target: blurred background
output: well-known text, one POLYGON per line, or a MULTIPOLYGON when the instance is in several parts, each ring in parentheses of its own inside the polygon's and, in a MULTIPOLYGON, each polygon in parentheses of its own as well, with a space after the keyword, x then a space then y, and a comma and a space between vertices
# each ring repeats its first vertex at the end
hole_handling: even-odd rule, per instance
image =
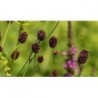
MULTIPOLYGON (((44 61, 40 64, 38 64, 40 70, 37 71, 33 73, 32 70, 32 68, 34 64, 34 62, 33 62, 29 65, 30 67, 28 71, 27 72, 26 76, 50 76, 52 71, 55 70, 57 70, 59 74, 59 76, 63 76, 66 71, 65 71, 63 67, 64 61, 66 58, 66 56, 64 56, 63 57, 62 52, 67 51, 68 48, 67 43, 68 43, 67 36, 67 21, 60 21, 57 27, 48 39, 45 40, 40 43, 41 47, 41 49, 39 53, 36 55, 38 56, 42 55, 44 57, 44 61), (53 49, 50 48, 48 42, 49 44, 49 38, 52 36, 56 36, 58 40, 58 43, 55 49, 58 53, 55 57, 55 61, 53 64, 53 49)), ((89 57, 87 61, 84 65, 84 69, 82 73, 82 76, 98 76, 98 37, 98 22, 96 21, 73 21, 72 24, 73 33, 74 41, 74 45, 78 50, 78 52, 76 54, 76 58, 81 50, 83 49, 87 49, 89 52, 89 57)), ((28 36, 28 38, 25 44, 21 44, 18 48, 18 50, 20 53, 20 54, 19 58, 12 63, 11 66, 13 76, 15 76, 20 70, 27 59, 32 48, 31 47, 32 44, 35 43, 35 42, 37 38, 37 34, 39 30, 44 30, 46 33, 46 37, 48 36, 53 29, 57 23, 57 21, 26 21, 23 23, 28 24, 23 26, 23 31, 27 32, 28 36)), ((10 61, 11 59, 11 54, 13 50, 14 50, 16 46, 19 33, 20 25, 16 22, 12 22, 9 29, 7 36, 5 40, 4 46, 3 48, 8 60, 10 61)), ((2 44, 8 24, 8 23, 4 21, 0 21, 0 30, 2 37, 2 38, 1 42, 2 44)), ((0 66, 2 65, 1 63, 0 66)))

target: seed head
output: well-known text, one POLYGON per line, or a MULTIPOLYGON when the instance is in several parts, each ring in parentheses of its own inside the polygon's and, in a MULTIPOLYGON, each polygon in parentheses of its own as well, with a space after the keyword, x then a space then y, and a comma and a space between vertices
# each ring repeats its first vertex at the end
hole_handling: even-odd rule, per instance
POLYGON ((86 50, 82 50, 79 55, 78 60, 77 60, 79 64, 83 64, 87 61, 88 55, 88 51, 86 50))
POLYGON ((37 35, 39 41, 43 41, 44 40, 46 36, 44 31, 42 30, 40 30, 37 35))
POLYGON ((25 43, 27 39, 27 35, 28 36, 26 32, 22 32, 19 36, 18 41, 23 44, 24 43, 25 43))
POLYGON ((37 59, 38 62, 41 63, 43 62, 43 56, 39 56, 37 59))
POLYGON ((57 70, 53 70, 52 73, 53 78, 54 77, 58 76, 58 71, 57 70))
POLYGON ((55 48, 57 44, 57 39, 54 35, 53 37, 51 37, 49 41, 49 45, 51 48, 55 48))
POLYGON ((19 54, 19 51, 16 51, 16 50, 12 52, 11 57, 12 59, 16 60, 19 56, 20 52, 19 54))
POLYGON ((38 43, 34 43, 36 44, 32 44, 32 50, 34 53, 38 53, 40 49, 40 47, 38 43))

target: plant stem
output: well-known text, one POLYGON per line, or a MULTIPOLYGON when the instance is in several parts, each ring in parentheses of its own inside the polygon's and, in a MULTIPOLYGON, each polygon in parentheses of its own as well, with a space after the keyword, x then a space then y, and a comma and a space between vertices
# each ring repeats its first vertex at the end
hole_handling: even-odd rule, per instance
MULTIPOLYGON (((26 70, 24 71, 23 75, 24 77, 26 73, 29 67, 29 66, 27 66, 26 70)), ((33 59, 35 57, 36 59, 36 54, 34 54, 34 56, 33 56, 31 61, 29 63, 29 64, 27 65, 29 65, 33 59)), ((34 59, 34 63, 35 65, 35 61, 34 59)))
POLYGON ((24 77, 29 67, 27 65, 27 67, 24 72, 23 74, 23 78, 24 77))
POLYGON ((70 48, 72 46, 73 42, 73 37, 72 26, 72 22, 70 21, 68 21, 68 38, 69 44, 68 44, 70 48))
POLYGON ((14 50, 17 50, 20 45, 19 43, 15 48, 14 50))
POLYGON ((28 62, 32 54, 33 53, 30 53, 28 58, 24 64, 21 69, 17 75, 18 76, 24 68, 25 66, 28 62))
POLYGON ((48 39, 55 30, 57 27, 59 23, 59 21, 58 21, 53 29, 50 33, 45 40, 48 39))
MULTIPOLYGON (((25 65, 28 63, 30 64, 32 61, 34 57, 36 54, 33 55, 33 57, 31 57, 33 53, 32 53, 32 51, 30 52, 29 56, 22 68, 21 68, 20 72, 17 75, 19 75, 20 73, 24 69, 25 65)), ((38 43, 40 43, 40 41, 38 41, 38 43)), ((24 74, 26 73, 26 72, 24 74)), ((36 41, 37 42, 37 41, 36 41)), ((27 68, 28 69, 28 68, 27 68)))
POLYGON ((29 64, 30 64, 36 55, 35 53, 32 58, 29 59, 29 64))
POLYGON ((73 46, 73 35, 72 26, 72 22, 70 21, 68 21, 68 36, 67 34, 68 38, 68 46, 69 50, 68 51, 68 55, 70 59, 73 59, 73 55, 72 55, 70 50, 73 46))
MULTIPOLYGON (((71 49, 73 46, 73 35, 72 26, 72 22, 70 21, 66 22, 68 23, 68 30, 67 34, 68 42, 68 51, 67 56, 68 54, 68 60, 73 60, 73 55, 71 53, 71 49)), ((74 71, 70 68, 68 68, 67 70, 68 74, 70 71, 72 75, 74 75, 74 71)))
POLYGON ((33 72, 36 71, 37 67, 38 69, 38 64, 40 63, 37 63, 35 67, 34 65, 33 72))
POLYGON ((10 21, 6 30, 3 42, 2 43, 2 47, 3 47, 8 33, 10 27, 11 21, 10 21))
POLYGON ((77 65, 79 66, 79 72, 78 76, 80 77, 82 73, 83 69, 83 65, 81 64, 77 65))

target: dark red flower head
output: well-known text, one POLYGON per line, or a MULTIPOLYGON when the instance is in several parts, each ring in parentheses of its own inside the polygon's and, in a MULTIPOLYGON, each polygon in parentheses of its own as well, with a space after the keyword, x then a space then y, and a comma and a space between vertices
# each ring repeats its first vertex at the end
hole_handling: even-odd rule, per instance
POLYGON ((27 39, 27 35, 28 36, 26 32, 22 32, 19 36, 18 41, 23 44, 24 43, 25 43, 27 39))
POLYGON ((57 39, 54 35, 53 37, 51 37, 49 41, 49 45, 51 48, 55 48, 57 44, 57 39))
POLYGON ((32 50, 34 53, 38 53, 40 49, 40 47, 38 43, 34 43, 36 44, 32 44, 32 50))
POLYGON ((12 59, 16 60, 19 56, 20 52, 19 54, 19 51, 16 51, 16 50, 12 52, 11 57, 12 59))
POLYGON ((43 62, 43 56, 39 56, 37 59, 38 62, 41 63, 43 62))
POLYGON ((88 51, 86 50, 82 50, 79 55, 78 60, 77 60, 79 64, 83 64, 87 61, 88 55, 88 51))
POLYGON ((46 36, 44 31, 42 30, 40 30, 37 35, 39 41, 43 41, 44 40, 46 36))
POLYGON ((57 77, 58 75, 58 71, 57 70, 53 70, 52 73, 52 77, 57 77))

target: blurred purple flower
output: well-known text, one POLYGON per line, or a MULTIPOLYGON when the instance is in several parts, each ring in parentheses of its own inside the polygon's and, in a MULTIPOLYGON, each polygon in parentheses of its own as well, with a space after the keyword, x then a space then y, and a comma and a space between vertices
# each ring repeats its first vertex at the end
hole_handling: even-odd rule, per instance
MULTIPOLYGON (((75 55, 78 49, 75 47, 71 47, 73 48, 69 48, 71 49, 69 50, 71 55, 75 55)), ((62 53, 63 56, 66 56, 67 54, 66 50, 65 52, 64 50, 62 53)))
POLYGON ((66 65, 65 63, 63 67, 65 68, 63 69, 70 68, 75 69, 77 66, 77 61, 75 60, 67 60, 66 65))
POLYGON ((76 47, 72 47, 70 50, 71 54, 74 55, 76 54, 74 53, 76 53, 78 49, 76 47))

